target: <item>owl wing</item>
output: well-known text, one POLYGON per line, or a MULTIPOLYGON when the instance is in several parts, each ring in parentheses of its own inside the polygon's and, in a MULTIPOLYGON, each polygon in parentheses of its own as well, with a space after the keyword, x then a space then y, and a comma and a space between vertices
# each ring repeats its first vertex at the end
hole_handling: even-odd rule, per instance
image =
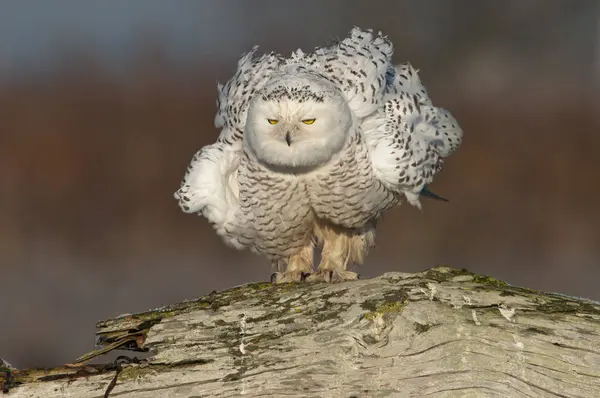
MULTIPOLYGON (((183 212, 203 214, 214 226, 218 233, 224 232, 225 226, 231 223, 239 207, 239 188, 237 176, 242 152, 243 134, 249 103, 254 93, 262 87, 279 65, 281 59, 273 53, 255 57, 256 46, 252 51, 246 54, 240 59, 236 73, 225 85, 218 85, 217 112, 215 118, 215 126, 222 129, 216 143, 201 148, 192 158, 179 188, 174 194, 183 212)), ((227 242, 238 247, 234 237, 227 242)))
POLYGON ((287 65, 300 65, 320 74, 325 78, 336 84, 346 96, 350 108, 356 117, 362 118, 375 112, 382 104, 387 85, 386 77, 388 69, 392 67, 391 58, 393 51, 393 45, 387 38, 380 33, 376 34, 371 30, 364 30, 355 27, 347 38, 329 46, 318 48, 312 53, 308 54, 299 49, 295 52, 285 61, 287 65))
POLYGON ((425 87, 422 83, 417 70, 409 63, 396 65, 389 69, 386 76, 387 84, 384 99, 389 100, 394 98, 401 94, 415 95, 419 98, 419 103, 425 105, 432 105, 432 103, 425 87))
POLYGON ((237 207, 238 188, 237 181, 237 171, 240 157, 239 153, 233 146, 223 142, 217 142, 200 149, 193 157, 187 169, 179 189, 174 195, 183 211, 187 213, 198 213, 203 215, 212 223, 218 225, 225 224, 237 207))
POLYGON ((463 132, 454 118, 447 110, 433 106, 430 99, 415 70, 409 64, 397 66, 388 76, 388 90, 385 95, 385 104, 376 114, 365 119, 362 123, 361 127, 370 152, 375 173, 388 189, 405 195, 409 203, 420 207, 419 196, 442 168, 444 159, 455 151, 461 143, 463 132))

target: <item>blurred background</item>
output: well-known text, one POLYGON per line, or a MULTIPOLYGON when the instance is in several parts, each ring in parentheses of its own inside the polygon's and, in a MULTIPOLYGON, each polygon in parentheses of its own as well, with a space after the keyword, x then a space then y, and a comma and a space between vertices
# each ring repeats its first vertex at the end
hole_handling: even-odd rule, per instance
POLYGON ((434 102, 452 111, 465 131, 464 144, 432 185, 432 190, 451 199, 449 203, 425 200, 423 212, 405 205, 392 210, 380 225, 378 244, 359 271, 366 278, 388 271, 417 272, 440 264, 467 269, 531 288, 600 299, 600 208, 598 204, 600 161, 600 2, 593 0, 446 1, 442 0, 387 1, 329 0, 325 1, 209 0, 196 1, 106 0, 100 2, 3 0, 0 4, 0 355, 17 367, 48 366, 65 363, 94 348, 94 322, 123 313, 141 311, 248 282, 269 280, 270 268, 265 259, 226 247, 203 218, 182 213, 172 196, 194 152, 218 137, 213 125, 217 81, 224 82, 233 75, 239 56, 258 43, 261 50, 287 53, 299 47, 308 50, 345 35, 355 25, 384 31, 395 43, 395 62, 410 61, 418 70, 434 102))

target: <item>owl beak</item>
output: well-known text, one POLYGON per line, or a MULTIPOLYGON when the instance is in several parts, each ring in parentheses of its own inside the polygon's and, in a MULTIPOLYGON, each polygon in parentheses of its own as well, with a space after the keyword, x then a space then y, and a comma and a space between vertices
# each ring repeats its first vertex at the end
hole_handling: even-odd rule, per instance
POLYGON ((288 146, 291 146, 291 134, 288 132, 286 132, 285 136, 285 140, 288 146))

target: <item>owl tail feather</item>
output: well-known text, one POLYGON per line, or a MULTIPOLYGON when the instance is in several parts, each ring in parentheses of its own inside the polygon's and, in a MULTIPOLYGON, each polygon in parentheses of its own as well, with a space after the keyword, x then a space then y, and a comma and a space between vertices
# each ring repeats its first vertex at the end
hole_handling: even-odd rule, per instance
POLYGON ((449 202, 449 200, 438 195, 429 190, 427 187, 425 187, 421 190, 420 195, 420 196, 427 197, 433 199, 442 201, 447 202, 449 202))

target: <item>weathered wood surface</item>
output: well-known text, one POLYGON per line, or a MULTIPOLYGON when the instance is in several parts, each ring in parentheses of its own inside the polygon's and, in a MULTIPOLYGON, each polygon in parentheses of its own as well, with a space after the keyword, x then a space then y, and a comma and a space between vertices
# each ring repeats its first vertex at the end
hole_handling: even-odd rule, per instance
MULTIPOLYGON (((247 285, 146 313, 125 316, 98 323, 99 343, 110 347, 121 345, 134 350, 149 350, 153 354, 148 360, 123 365, 109 397, 284 397, 600 397, 600 303, 510 286, 491 278, 446 268, 436 268, 419 274, 389 273, 377 278, 338 284, 294 284, 275 286, 265 283, 247 285)), ((116 365, 96 366, 79 365, 55 369, 14 371, 8 397, 103 397, 116 372, 116 365)))

